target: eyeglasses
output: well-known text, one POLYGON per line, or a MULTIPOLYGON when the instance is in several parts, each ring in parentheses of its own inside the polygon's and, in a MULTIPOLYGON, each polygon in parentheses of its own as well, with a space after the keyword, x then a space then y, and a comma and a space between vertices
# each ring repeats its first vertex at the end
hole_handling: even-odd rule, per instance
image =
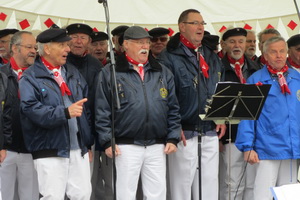
POLYGON ((36 45, 25 45, 17 44, 15 45, 23 47, 29 50, 34 49, 36 52, 37 50, 38 49, 36 45))
POLYGON ((184 24, 188 24, 197 26, 202 25, 203 26, 207 24, 207 23, 203 21, 202 22, 196 21, 192 21, 194 22, 183 22, 184 24))
POLYGON ((10 41, 8 40, 0 40, 0 44, 5 44, 6 43, 10 41))
POLYGON ((160 41, 161 42, 166 42, 168 39, 168 37, 154 37, 150 39, 152 43, 153 42, 158 42, 159 39, 160 41))
POLYGON ((129 40, 129 41, 137 44, 141 46, 148 45, 150 45, 150 41, 146 41, 145 43, 145 41, 137 40, 129 40))

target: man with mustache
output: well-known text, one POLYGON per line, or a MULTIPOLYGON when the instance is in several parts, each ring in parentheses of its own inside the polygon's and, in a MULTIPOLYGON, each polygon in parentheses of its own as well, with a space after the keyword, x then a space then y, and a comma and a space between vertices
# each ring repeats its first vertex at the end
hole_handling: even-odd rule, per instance
POLYGON ((12 57, 10 59, 8 64, 2 66, 0 70, 8 76, 8 88, 9 92, 7 96, 7 99, 4 105, 4 134, 5 138, 4 143, 4 150, 1 151, 1 157, 5 159, 0 169, 0 173, 2 185, 2 199, 13 200, 15 195, 19 196, 20 200, 31 199, 36 200, 39 198, 38 193, 38 188, 36 171, 34 170, 34 166, 32 156, 28 151, 25 146, 21 125, 20 112, 20 96, 18 82, 25 70, 34 63, 36 56, 36 40, 31 32, 23 31, 19 31, 12 36, 10 44, 11 53, 12 57), (17 183, 18 190, 15 190, 15 184, 17 183))
POLYGON ((286 62, 288 49, 285 40, 281 37, 273 37, 264 42, 263 48, 264 56, 268 64, 248 78, 247 83, 254 84, 261 82, 258 84, 270 84, 271 87, 258 120, 242 120, 239 125, 238 132, 235 144, 238 149, 244 153, 244 160, 252 165, 256 165, 257 168, 254 185, 254 200, 272 200, 273 198, 270 188, 275 186, 279 186, 287 184, 297 183, 298 166, 297 161, 300 157, 300 103, 299 99, 300 83, 300 74, 294 69, 287 66, 286 62))
POLYGON ((180 108, 182 131, 181 135, 182 140, 178 145, 178 151, 168 156, 170 180, 170 192, 172 200, 184 200, 199 199, 199 188, 201 191, 202 199, 209 200, 218 199, 218 191, 219 152, 218 139, 224 135, 226 127, 224 124, 216 124, 212 121, 203 121, 199 118, 199 114, 205 114, 205 107, 207 104, 207 99, 210 99, 214 93, 217 82, 222 81, 223 66, 220 60, 210 47, 202 44, 205 22, 199 11, 194 9, 189 9, 182 12, 178 20, 178 24, 180 32, 175 34, 169 41, 165 50, 160 55, 158 59, 169 68, 173 72, 176 86, 176 95, 180 104, 180 108), (198 161, 198 156, 201 156, 201 187, 199 186, 198 161), (198 138, 201 142, 201 155, 198 155, 198 138))
MULTIPOLYGON (((228 200, 229 195, 228 192, 231 192, 231 197, 238 199, 243 199, 244 192, 245 188, 245 177, 239 186, 244 170, 244 165, 243 154, 236 148, 234 144, 237 132, 237 125, 231 125, 231 138, 229 138, 229 127, 227 127, 226 132, 223 138, 221 138, 221 144, 220 160, 222 168, 220 168, 220 177, 224 176, 224 180, 220 180, 220 200, 228 200), (228 158, 230 153, 231 155, 231 166, 229 166, 228 158), (229 177, 228 169, 231 168, 231 177, 229 177), (228 184, 231 184, 231 191, 228 191, 228 184), (227 141, 231 139, 232 143, 230 145, 227 141), (237 188, 240 190, 236 193, 237 188), (231 149, 231 152, 228 151, 231 149)), ((223 65, 225 69, 225 81, 235 82, 240 83, 245 83, 247 78, 252 74, 259 69, 256 63, 254 62, 244 54, 245 52, 247 31, 242 28, 232 28, 234 29, 229 29, 223 34, 222 39, 226 53, 222 60, 223 65)), ((253 188, 253 184, 251 187, 249 184, 248 188, 253 188)))
POLYGON ((111 92, 113 89, 111 85, 110 65, 106 66, 100 74, 99 82, 97 86, 95 103, 96 123, 96 130, 99 136, 100 143, 105 149, 106 156, 112 157, 111 137, 112 127, 111 115, 114 114, 114 118, 116 143, 115 147, 117 179, 116 184, 117 200, 131 200, 135 198, 139 177, 141 176, 144 199, 153 200, 166 200, 166 154, 170 154, 176 151, 180 136, 180 122, 179 107, 175 93, 175 86, 172 73, 164 66, 160 64, 151 56, 149 56, 150 40, 151 37, 146 30, 138 26, 132 26, 124 32, 124 45, 125 52, 117 57, 116 64, 116 73, 118 94, 120 101, 120 110, 115 109, 113 114, 111 111, 113 105, 115 108, 115 103, 111 98, 111 92))
POLYGON ((2 29, 4 30, 0 30, 0 66, 8 63, 11 56, 10 53, 9 45, 11 38, 13 34, 19 31, 20 30, 14 29, 2 29))
POLYGON ((246 42, 245 55, 249 58, 254 61, 257 59, 257 56, 255 55, 256 51, 256 37, 255 32, 251 30, 247 30, 246 42))
POLYGON ((21 116, 24 140, 28 151, 32 154, 34 161, 34 165, 37 172, 40 197, 41 200, 50 199, 64 200, 65 194, 71 200, 76 199, 89 200, 91 195, 90 168, 88 150, 94 142, 90 127, 89 111, 84 103, 87 102, 88 86, 82 75, 75 67, 70 64, 66 64, 68 54, 70 50, 68 43, 71 39, 67 34, 66 29, 61 29, 56 28, 45 30, 37 36, 38 48, 40 57, 35 61, 33 65, 24 72, 19 83, 21 102, 21 116))

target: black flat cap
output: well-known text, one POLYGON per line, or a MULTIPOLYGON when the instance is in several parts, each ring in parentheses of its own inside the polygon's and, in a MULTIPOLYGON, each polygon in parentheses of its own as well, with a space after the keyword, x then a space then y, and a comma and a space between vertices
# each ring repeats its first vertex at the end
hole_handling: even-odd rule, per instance
POLYGON ((86 34, 90 36, 93 32, 93 30, 89 25, 80 23, 74 23, 76 24, 71 24, 66 27, 67 30, 69 35, 71 34, 80 33, 86 34))
POLYGON ((20 30, 14 29, 3 29, 1 30, 0 31, 0 38, 1 38, 10 34, 13 34, 19 31, 20 30))
POLYGON ((118 35, 118 36, 125 32, 129 27, 130 26, 122 25, 120 26, 118 26, 111 31, 111 33, 113 36, 118 35))
POLYGON ((148 32, 143 28, 139 26, 132 26, 128 28, 124 33, 124 40, 133 39, 152 38, 152 36, 150 36, 148 32))
POLYGON ((107 40, 108 40, 108 35, 104 32, 94 32, 91 34, 92 42, 100 41, 107 40))
POLYGON ((54 25, 51 25, 50 29, 57 28, 61 28, 56 24, 52 24, 54 25))
POLYGON ((223 42, 224 41, 228 38, 232 36, 244 36, 246 37, 247 35, 247 31, 245 29, 241 28, 232 28, 234 29, 230 29, 225 32, 222 37, 223 42))
POLYGON ((300 43, 300 34, 295 34, 297 35, 294 35, 287 40, 288 48, 299 45, 300 43))
POLYGON ((63 42, 71 40, 71 39, 67 34, 67 30, 65 29, 54 28, 52 29, 48 29, 42 32, 38 35, 36 40, 41 43, 56 42, 63 42))
POLYGON ((154 28, 149 31, 148 32, 150 36, 155 37, 159 37, 163 35, 169 34, 170 32, 168 29, 160 27, 156 27, 158 28, 154 28))
POLYGON ((209 47, 213 50, 217 50, 217 47, 216 47, 219 43, 219 36, 215 35, 204 35, 203 39, 202 40, 202 44, 209 47))

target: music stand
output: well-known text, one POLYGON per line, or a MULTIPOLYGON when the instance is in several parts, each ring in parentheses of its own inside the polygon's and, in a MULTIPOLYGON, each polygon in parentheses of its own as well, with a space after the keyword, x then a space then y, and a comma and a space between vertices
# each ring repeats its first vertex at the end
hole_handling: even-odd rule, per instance
POLYGON ((247 84, 236 83, 230 82, 221 82, 217 84, 215 93, 212 97, 212 99, 207 101, 210 104, 206 106, 206 114, 198 116, 203 120, 211 120, 218 124, 223 124, 228 121, 229 125, 229 163, 228 171, 229 181, 228 187, 229 193, 229 200, 231 199, 231 159, 231 124, 238 124, 242 120, 256 120, 258 119, 269 91, 272 85, 267 84, 263 85, 247 84))

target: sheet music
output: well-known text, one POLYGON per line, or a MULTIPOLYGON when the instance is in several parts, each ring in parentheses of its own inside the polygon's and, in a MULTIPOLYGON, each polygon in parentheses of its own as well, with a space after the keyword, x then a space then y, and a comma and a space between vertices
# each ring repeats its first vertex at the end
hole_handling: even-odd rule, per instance
POLYGON ((287 185, 280 186, 278 187, 274 187, 270 188, 274 198, 276 199, 274 200, 299 200, 300 198, 300 184, 289 184, 287 185))

